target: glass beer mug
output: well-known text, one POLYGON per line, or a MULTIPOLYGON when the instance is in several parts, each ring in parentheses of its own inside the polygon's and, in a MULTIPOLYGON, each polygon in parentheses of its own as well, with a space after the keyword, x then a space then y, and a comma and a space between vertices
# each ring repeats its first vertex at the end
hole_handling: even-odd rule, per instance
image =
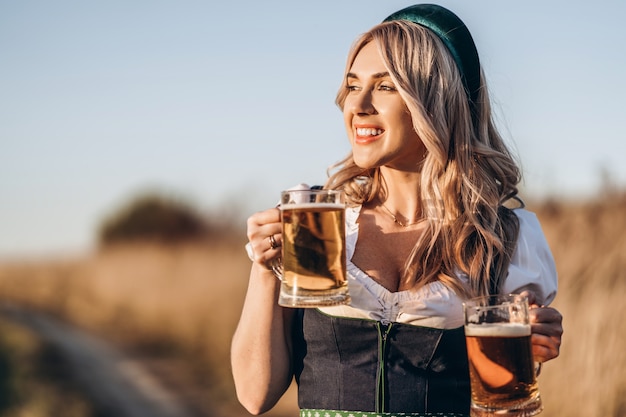
POLYGON ((516 294, 474 298, 464 303, 465 331, 470 372, 471 397, 472 395, 470 415, 475 417, 498 416, 533 416, 540 413, 543 409, 537 382, 531 342, 531 329, 528 312, 529 308, 527 297, 516 294))
POLYGON ((282 268, 274 271, 281 281, 279 305, 289 307, 314 307, 344 304, 350 301, 346 277, 345 216, 344 192, 338 190, 306 189, 282 191, 280 205, 282 224, 282 268))

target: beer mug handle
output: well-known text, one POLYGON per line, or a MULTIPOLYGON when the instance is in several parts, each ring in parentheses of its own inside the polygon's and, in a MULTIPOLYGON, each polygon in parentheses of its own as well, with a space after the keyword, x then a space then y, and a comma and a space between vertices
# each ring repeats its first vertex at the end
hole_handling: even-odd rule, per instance
POLYGON ((278 258, 272 259, 269 263, 268 261, 268 266, 273 272, 277 279, 278 278, 281 282, 283 279, 283 267, 282 258, 278 258))
MULTIPOLYGON (((276 258, 272 260, 266 265, 268 269, 272 270, 275 276, 281 281, 283 276, 283 267, 282 258, 276 258)), ((254 254, 250 243, 248 243, 244 246, 250 260, 254 263, 254 254)))

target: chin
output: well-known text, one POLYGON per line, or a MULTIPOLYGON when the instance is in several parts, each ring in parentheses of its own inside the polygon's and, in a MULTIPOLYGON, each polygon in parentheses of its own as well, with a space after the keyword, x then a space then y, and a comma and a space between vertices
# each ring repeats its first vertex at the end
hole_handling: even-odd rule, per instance
POLYGON ((352 157, 354 162, 359 168, 366 169, 370 169, 378 167, 380 162, 378 158, 373 158, 371 154, 367 152, 356 152, 355 153, 353 149, 352 157))
POLYGON ((366 170, 376 168, 379 166, 376 164, 371 163, 371 161, 365 161, 354 159, 355 165, 360 168, 366 170))

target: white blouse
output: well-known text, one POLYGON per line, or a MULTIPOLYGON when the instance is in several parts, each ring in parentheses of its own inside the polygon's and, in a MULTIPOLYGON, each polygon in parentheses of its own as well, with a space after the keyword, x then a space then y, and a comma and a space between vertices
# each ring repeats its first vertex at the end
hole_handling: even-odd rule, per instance
MULTIPOLYGON (((385 322, 398 322, 421 326, 448 329, 463 326, 462 298, 449 288, 440 282, 434 282, 422 287, 416 291, 409 290, 392 292, 382 286, 351 262, 358 238, 358 219, 361 206, 346 208, 346 237, 348 288, 351 298, 351 304, 320 308, 324 312, 331 315, 375 320, 385 322)), ((535 214, 524 209, 514 209, 520 221, 520 231, 516 248, 511 261, 508 275, 503 285, 502 293, 518 293, 529 289, 536 294, 538 304, 548 305, 554 298, 557 290, 557 275, 555 263, 539 222, 535 214)), ((467 282, 467 276, 460 274, 458 278, 467 282)))

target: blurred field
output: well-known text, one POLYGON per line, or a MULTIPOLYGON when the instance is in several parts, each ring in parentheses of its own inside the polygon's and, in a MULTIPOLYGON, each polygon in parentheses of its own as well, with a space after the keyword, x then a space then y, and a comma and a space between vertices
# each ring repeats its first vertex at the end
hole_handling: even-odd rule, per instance
MULTIPOLYGON (((145 245, 117 246, 79 259, 4 262, 0 267, 0 298, 18 303, 56 315, 106 338, 140 357, 170 384, 184 391, 188 398, 207 411, 207 415, 228 416, 244 416, 248 414, 236 403, 229 367, 229 343, 237 321, 247 283, 249 263, 243 248, 245 236, 242 231, 240 238, 234 241, 171 246, 145 245)), ((612 192, 591 201, 575 202, 546 201, 529 205, 540 218, 556 259, 560 277, 559 294, 554 304, 564 315, 565 333, 560 357, 544 366, 540 381, 546 417, 617 417, 626 415, 626 306, 622 299, 626 289, 626 193, 612 192)), ((297 416, 294 392, 290 392, 277 408, 267 416, 297 416)))
POLYGON ((28 330, 10 323, 0 320, 0 414, 4 417, 48 417, 53 416, 76 417, 96 416, 98 412, 70 379, 64 362, 55 350, 40 343, 38 337, 28 330))

